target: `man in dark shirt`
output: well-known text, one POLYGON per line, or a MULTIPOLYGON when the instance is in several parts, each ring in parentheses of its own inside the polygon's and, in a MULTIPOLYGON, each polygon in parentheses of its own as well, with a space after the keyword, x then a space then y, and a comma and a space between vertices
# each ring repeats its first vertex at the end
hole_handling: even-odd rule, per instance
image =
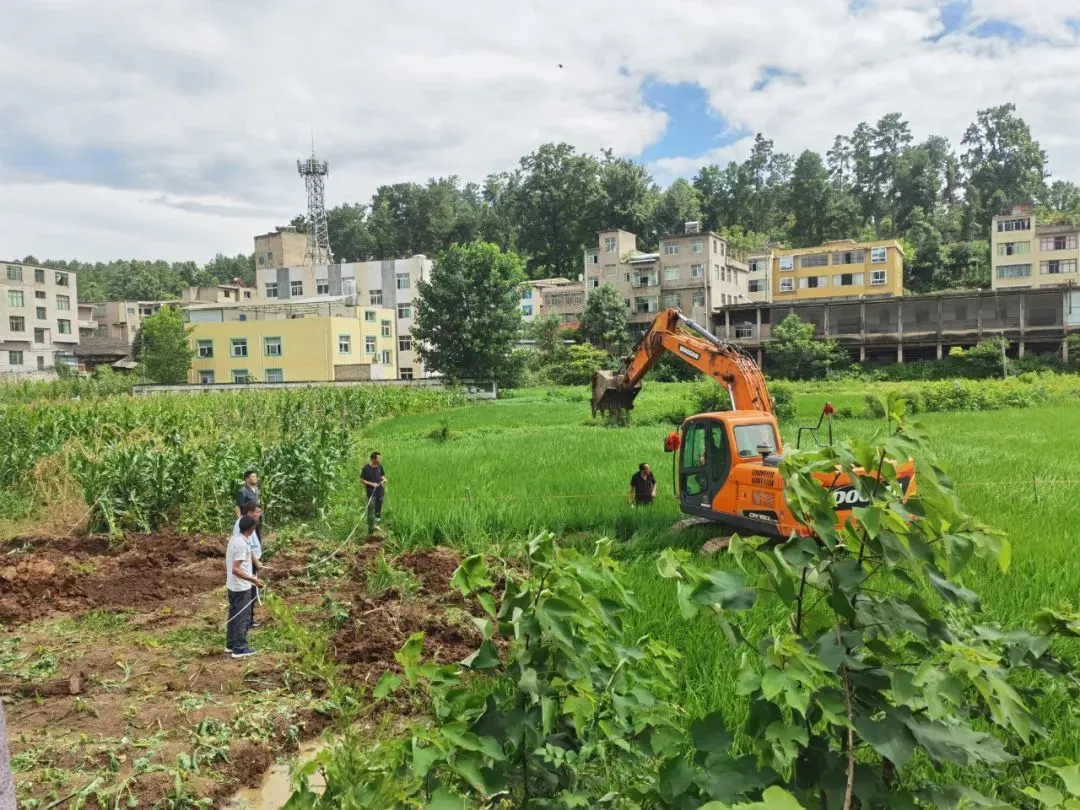
POLYGON ((649 505, 655 496, 657 487, 656 480, 651 471, 650 466, 646 463, 641 463, 638 472, 634 474, 630 481, 629 502, 632 507, 636 505, 649 505))
POLYGON ((373 534, 380 520, 385 490, 385 485, 387 481, 381 462, 381 453, 373 452, 370 457, 370 462, 362 468, 360 478, 365 487, 368 499, 367 506, 368 535, 373 534))
POLYGON ((243 481, 243 485, 238 489, 235 500, 235 514, 238 519, 242 516, 241 512, 241 508, 247 504, 254 505, 261 505, 261 499, 258 474, 253 470, 247 470, 244 475, 243 481))

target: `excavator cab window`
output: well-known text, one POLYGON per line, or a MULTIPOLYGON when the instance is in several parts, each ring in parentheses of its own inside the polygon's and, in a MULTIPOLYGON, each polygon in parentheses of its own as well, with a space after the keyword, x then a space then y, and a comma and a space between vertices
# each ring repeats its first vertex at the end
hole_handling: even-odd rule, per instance
POLYGON ((753 425, 739 425, 734 428, 735 441, 740 459, 764 455, 762 451, 768 448, 766 455, 777 453, 777 442, 772 424, 762 423, 753 425))
POLYGON ((686 429, 682 447, 680 479, 682 497, 698 506, 708 506, 726 481, 730 470, 730 450, 725 425, 719 422, 703 421, 691 423, 686 429))

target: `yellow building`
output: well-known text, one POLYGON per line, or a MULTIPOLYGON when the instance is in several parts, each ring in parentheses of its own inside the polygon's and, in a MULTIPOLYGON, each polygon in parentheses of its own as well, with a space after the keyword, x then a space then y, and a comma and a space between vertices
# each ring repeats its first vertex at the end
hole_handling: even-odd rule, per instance
POLYGON ((771 281, 773 303, 829 298, 860 297, 897 297, 903 295, 903 251, 897 240, 887 240, 857 243, 853 240, 836 240, 814 247, 773 251, 771 281))
POLYGON ((185 309, 185 315, 191 328, 190 343, 195 352, 188 382, 202 384, 254 382, 317 382, 389 379, 396 377, 396 339, 394 310, 385 308, 295 304, 263 306, 205 307, 185 309))
POLYGON ((993 218, 991 235, 992 289, 1034 288, 1076 284, 1080 281, 1080 228, 1075 224, 1038 224, 1031 204, 1016 204, 1009 211, 993 218))

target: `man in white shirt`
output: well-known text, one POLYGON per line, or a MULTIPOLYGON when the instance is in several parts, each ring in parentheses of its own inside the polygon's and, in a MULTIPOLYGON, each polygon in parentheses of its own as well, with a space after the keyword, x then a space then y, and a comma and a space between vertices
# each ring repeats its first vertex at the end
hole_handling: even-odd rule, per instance
POLYGON ((226 649, 233 658, 246 658, 256 653, 247 645, 247 635, 250 619, 250 609, 256 595, 252 586, 262 587, 263 583, 253 572, 251 549, 248 542, 255 529, 256 521, 249 516, 245 516, 240 519, 237 527, 238 531, 230 537, 226 554, 226 585, 229 602, 226 649))
MULTIPOLYGON (((262 553, 261 540, 259 536, 259 531, 261 524, 261 507, 256 503, 246 503, 240 507, 241 516, 235 523, 231 534, 235 535, 239 534, 240 519, 244 516, 249 516, 256 521, 256 526, 248 540, 248 544, 252 554, 253 573, 258 577, 262 569, 261 559, 262 553)), ((258 588, 252 588, 252 595, 257 601, 250 606, 248 629, 258 628, 262 625, 256 620, 254 615, 255 607, 258 602, 258 588)))

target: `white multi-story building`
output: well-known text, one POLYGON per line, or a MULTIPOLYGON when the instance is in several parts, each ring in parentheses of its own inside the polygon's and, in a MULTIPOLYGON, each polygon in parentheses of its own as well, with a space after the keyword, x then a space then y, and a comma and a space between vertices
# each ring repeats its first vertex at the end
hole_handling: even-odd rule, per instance
POLYGON ((311 299, 325 296, 329 298, 344 296, 353 297, 357 306, 390 308, 396 312, 397 355, 397 377, 406 380, 432 376, 423 368, 411 336, 418 282, 430 279, 433 262, 419 253, 408 259, 267 268, 258 270, 261 297, 273 301, 287 301, 293 298, 311 299))
POLYGON ((76 277, 74 273, 14 262, 5 262, 0 277, 0 373, 27 373, 43 371, 59 364, 76 365, 74 350, 79 343, 80 331, 92 332, 95 327, 88 309, 85 315, 81 314, 78 302, 76 277))

